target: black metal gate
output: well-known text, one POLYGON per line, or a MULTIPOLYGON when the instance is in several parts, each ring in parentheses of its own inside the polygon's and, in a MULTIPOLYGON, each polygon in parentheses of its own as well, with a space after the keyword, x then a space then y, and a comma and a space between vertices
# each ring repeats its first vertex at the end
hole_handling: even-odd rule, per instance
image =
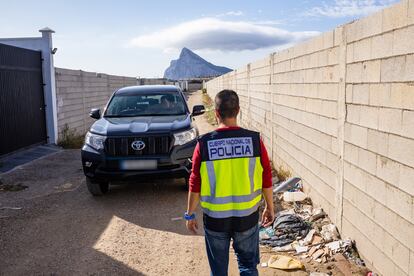
POLYGON ((46 142, 45 106, 43 90, 42 63, 41 52, 0 44, 0 155, 6 154, 21 148, 32 145, 46 142))

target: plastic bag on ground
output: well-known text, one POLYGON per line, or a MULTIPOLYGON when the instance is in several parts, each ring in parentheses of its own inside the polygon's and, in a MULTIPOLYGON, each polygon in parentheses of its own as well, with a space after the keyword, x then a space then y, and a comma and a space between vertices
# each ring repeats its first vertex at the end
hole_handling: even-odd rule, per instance
POLYGON ((305 223, 301 217, 295 214, 284 214, 278 216, 275 220, 273 226, 274 232, 274 236, 267 240, 261 240, 261 244, 269 245, 273 247, 280 247, 293 242, 298 239, 300 239, 306 236, 310 229, 310 226, 306 223, 305 223))
POLYGON ((306 199, 307 198, 306 194, 300 191, 296 192, 284 192, 283 195, 283 200, 287 202, 293 202, 302 201, 306 199))
POLYGON ((272 227, 268 227, 266 228, 261 228, 259 232, 259 239, 262 240, 267 240, 274 236, 274 229, 272 227))
POLYGON ((301 185, 299 183, 301 180, 301 178, 297 177, 292 177, 279 184, 273 191, 275 193, 281 192, 293 189, 293 188, 297 188, 301 185))
POLYGON ((272 255, 269 260, 268 263, 268 267, 285 270, 299 269, 303 269, 305 267, 304 266, 300 261, 288 256, 280 255, 272 255))

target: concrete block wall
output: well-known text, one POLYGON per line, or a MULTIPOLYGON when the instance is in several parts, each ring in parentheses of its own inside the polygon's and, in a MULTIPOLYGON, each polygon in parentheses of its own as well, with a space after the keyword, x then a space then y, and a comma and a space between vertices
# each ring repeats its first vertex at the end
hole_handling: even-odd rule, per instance
POLYGON ((137 85, 137 79, 132 77, 126 77, 110 75, 92 72, 87 72, 79 70, 74 70, 59 68, 55 68, 57 109, 58 131, 58 135, 60 136, 65 125, 67 124, 69 128, 74 130, 79 134, 83 134, 87 132, 94 120, 89 117, 89 111, 93 108, 101 108, 101 113, 105 105, 114 91, 125 86, 137 85))
POLYGON ((338 227, 343 236, 355 239, 359 251, 369 267, 384 275, 414 275, 414 0, 404 0, 397 4, 360 20, 338 27, 309 41, 250 64, 206 83, 207 92, 213 97, 221 89, 234 89, 239 93, 241 105, 240 125, 260 131, 276 167, 281 166, 287 168, 295 175, 301 176, 305 185, 305 190, 316 204, 324 208, 338 227))

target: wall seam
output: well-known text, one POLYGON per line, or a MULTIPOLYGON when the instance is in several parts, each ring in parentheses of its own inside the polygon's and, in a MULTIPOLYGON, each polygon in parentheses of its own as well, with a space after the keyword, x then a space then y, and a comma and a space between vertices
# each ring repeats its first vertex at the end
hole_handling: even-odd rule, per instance
POLYGON ((335 29, 335 32, 340 30, 341 34, 341 40, 339 44, 339 62, 338 60, 339 68, 338 103, 337 106, 338 110, 337 121, 338 127, 337 131, 338 153, 338 170, 336 190, 336 206, 337 204, 336 217, 335 222, 340 232, 342 232, 343 206, 344 173, 344 141, 345 137, 344 132, 345 132, 346 110, 346 75, 347 65, 346 61, 347 55, 347 50, 346 27, 345 26, 335 29))
POLYGON ((271 53, 269 59, 270 57, 270 66, 269 71, 270 75, 269 80, 270 104, 270 109, 271 115, 270 113, 271 122, 270 120, 271 128, 271 135, 270 139, 271 149, 271 159, 274 163, 274 144, 273 146, 274 140, 274 111, 273 113, 274 105, 274 96, 272 83, 273 83, 274 60, 274 53, 271 53))
MULTIPOLYGON (((250 62, 247 66, 247 87, 248 105, 248 112, 247 110, 248 117, 248 121, 247 123, 249 128, 251 128, 251 99, 250 82, 251 65, 250 62)), ((223 88, 223 85, 222 86, 223 88)))

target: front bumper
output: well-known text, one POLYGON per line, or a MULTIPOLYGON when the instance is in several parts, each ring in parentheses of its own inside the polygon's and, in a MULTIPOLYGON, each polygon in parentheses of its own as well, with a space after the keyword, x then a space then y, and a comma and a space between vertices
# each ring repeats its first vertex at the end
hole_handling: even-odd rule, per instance
POLYGON ((106 180, 125 180, 147 178, 176 178, 189 177, 191 169, 191 158, 197 141, 195 140, 184 145, 173 147, 168 155, 138 156, 116 157, 108 156, 102 151, 98 151, 92 148, 88 145, 84 145, 81 152, 83 170, 85 175, 93 179, 106 180), (120 163, 125 160, 157 160, 157 169, 151 170, 125 170, 121 169, 120 163))

